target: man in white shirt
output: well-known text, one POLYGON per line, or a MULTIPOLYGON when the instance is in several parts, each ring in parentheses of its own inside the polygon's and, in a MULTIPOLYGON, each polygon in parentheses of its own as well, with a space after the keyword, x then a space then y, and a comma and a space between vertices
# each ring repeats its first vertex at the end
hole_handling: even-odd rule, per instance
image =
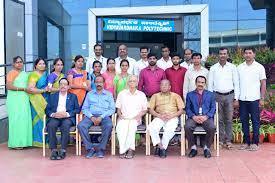
POLYGON ((128 89, 123 90, 119 93, 117 98, 116 103, 118 118, 118 122, 116 128, 119 145, 120 157, 129 159, 133 158, 134 154, 135 146, 135 135, 137 130, 137 126, 141 124, 141 119, 143 115, 147 112, 147 99, 145 94, 137 89, 138 80, 137 76, 133 75, 128 78, 128 89))
POLYGON ((141 47, 140 50, 140 55, 141 59, 135 63, 134 68, 134 75, 139 76, 140 71, 145 68, 149 65, 147 59, 147 57, 149 53, 149 48, 147 47, 141 47))
POLYGON ((190 49, 188 48, 184 50, 184 59, 182 63, 180 65, 188 70, 189 68, 193 67, 192 58, 192 54, 194 52, 190 49))
POLYGON ((265 97, 266 87, 266 75, 264 67, 262 65, 255 61, 255 52, 254 48, 244 48, 244 54, 245 62, 241 64, 237 67, 238 72, 240 81, 240 94, 239 98, 240 112, 240 118, 242 125, 242 130, 244 134, 244 138, 245 144, 240 147, 241 150, 247 150, 256 151, 260 148, 258 147, 259 139, 260 115, 259 108, 263 106, 265 97), (250 141, 249 120, 249 115, 252 122, 253 131, 253 135, 252 142, 250 141))
POLYGON ((195 79, 199 76, 203 76, 207 78, 208 78, 208 73, 209 71, 201 65, 201 63, 202 55, 199 53, 193 53, 192 55, 193 67, 189 68, 186 73, 185 75, 183 89, 183 95, 185 100, 186 98, 187 93, 192 91, 196 89, 195 79))
POLYGON ((103 52, 103 50, 102 45, 98 44, 95 44, 94 47, 94 54, 96 54, 92 57, 88 58, 87 62, 86 63, 86 71, 91 74, 92 72, 93 74, 93 62, 97 60, 97 61, 101 62, 102 66, 102 68, 101 73, 105 72, 107 67, 107 60, 106 58, 102 56, 103 52))
POLYGON ((69 135, 71 126, 75 125, 76 121, 76 114, 80 112, 80 111, 76 94, 68 93, 69 85, 69 81, 65 78, 59 79, 59 92, 50 95, 48 101, 46 109, 46 114, 48 118, 47 124, 47 128, 49 140, 49 146, 52 152, 50 158, 52 160, 60 160, 66 158, 66 150, 69 140, 69 135), (58 153, 57 149, 57 145, 56 132, 59 127, 61 134, 61 149, 58 153))
POLYGON ((170 55, 170 51, 169 47, 165 46, 164 45, 161 49, 162 58, 157 61, 157 66, 165 71, 168 68, 172 67, 173 65, 170 55))
POLYGON ((128 56, 128 49, 126 45, 122 44, 118 47, 118 51, 119 57, 118 56, 115 60, 116 64, 115 68, 116 66, 116 72, 119 73, 121 72, 120 64, 121 60, 125 59, 128 60, 129 64, 129 66, 128 73, 130 74, 134 74, 134 66, 136 62, 136 60, 128 56))
POLYGON ((232 121, 234 108, 233 105, 234 102, 234 106, 238 106, 239 92, 239 81, 237 69, 235 65, 230 63, 227 61, 228 57, 228 48, 219 48, 219 62, 214 65, 210 68, 208 83, 208 90, 215 93, 216 100, 219 105, 219 136, 221 144, 228 149, 232 149, 233 147, 231 142, 232 140, 232 121))

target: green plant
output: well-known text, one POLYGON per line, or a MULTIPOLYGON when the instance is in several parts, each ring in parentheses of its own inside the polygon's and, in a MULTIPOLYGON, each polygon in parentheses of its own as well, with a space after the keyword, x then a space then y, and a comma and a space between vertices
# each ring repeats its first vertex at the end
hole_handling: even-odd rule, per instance
POLYGON ((256 49, 256 55, 255 60, 256 60, 262 64, 270 64, 275 62, 275 52, 266 47, 262 47, 264 48, 260 48, 256 49))
POLYGON ((275 126, 272 124, 270 124, 267 130, 267 133, 270 134, 275 134, 275 126))
POLYGON ((244 62, 243 55, 243 51, 242 49, 238 47, 236 51, 231 53, 230 52, 230 56, 233 61, 232 63, 237 66, 244 62))
POLYGON ((275 95, 271 94, 273 93, 272 92, 268 93, 268 94, 265 99, 264 106, 264 108, 268 110, 268 111, 275 112, 275 95))

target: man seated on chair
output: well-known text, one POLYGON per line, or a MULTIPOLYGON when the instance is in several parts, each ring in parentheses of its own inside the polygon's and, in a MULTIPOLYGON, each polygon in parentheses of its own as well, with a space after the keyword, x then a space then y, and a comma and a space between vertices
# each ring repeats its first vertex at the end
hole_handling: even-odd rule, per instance
POLYGON ((167 155, 166 150, 168 146, 169 142, 173 137, 175 135, 175 131, 178 125, 179 120, 179 116, 183 113, 184 103, 181 97, 177 93, 170 92, 171 86, 170 81, 165 79, 161 81, 160 88, 160 92, 153 95, 150 101, 150 112, 154 117, 153 121, 149 125, 149 130, 155 150, 155 156, 158 156, 164 159, 167 155), (159 133, 162 127, 164 131, 163 134, 162 139, 160 139, 159 133))
POLYGON ((202 76, 198 76, 195 81, 196 85, 196 90, 187 93, 186 102, 186 113, 188 117, 185 126, 185 130, 186 136, 191 148, 191 150, 188 156, 191 158, 197 155, 197 151, 195 135, 193 133, 197 126, 201 126, 206 132, 204 150, 204 154, 205 158, 210 158, 211 156, 210 148, 213 141, 216 129, 214 123, 214 117, 216 109, 216 105, 215 98, 213 93, 205 89, 206 83, 206 77, 202 76))
POLYGON ((78 101, 76 94, 68 93, 69 85, 69 81, 65 78, 59 79, 59 92, 50 95, 46 109, 46 114, 48 118, 47 124, 47 128, 49 140, 49 146, 51 150, 51 154, 50 159, 53 160, 60 160, 66 158, 66 149, 69 141, 70 135, 70 127, 76 124, 76 114, 80 112, 78 101), (61 149, 58 153, 57 148, 57 141, 56 134, 58 127, 61 132, 61 149))
POLYGON ((96 90, 93 90, 87 93, 82 109, 85 116, 84 118, 78 125, 79 132, 83 140, 85 147, 88 152, 85 158, 92 158, 95 154, 99 158, 103 158, 105 153, 106 146, 112 131, 112 122, 110 116, 115 113, 115 107, 114 100, 112 94, 108 91, 103 89, 104 83, 104 78, 100 75, 101 76, 96 76, 95 80, 96 90), (101 125, 102 132, 101 137, 101 141, 97 144, 92 143, 89 133, 89 128, 93 125, 97 126, 101 125))
POLYGON ((138 80, 137 76, 129 76, 128 83, 128 89, 123 90, 119 93, 117 98, 116 103, 118 118, 118 123, 116 129, 119 143, 120 151, 120 158, 124 158, 129 159, 133 158, 134 154, 135 146, 135 135, 137 130, 137 126, 141 124, 141 119, 143 115, 147 112, 147 99, 145 94, 137 89, 138 80))

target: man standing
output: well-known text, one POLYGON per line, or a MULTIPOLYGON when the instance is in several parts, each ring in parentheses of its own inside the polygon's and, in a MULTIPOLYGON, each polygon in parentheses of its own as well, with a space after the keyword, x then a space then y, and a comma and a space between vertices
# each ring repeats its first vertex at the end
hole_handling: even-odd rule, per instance
POLYGON ((47 128, 49 140, 49 146, 52 152, 50 158, 52 160, 60 160, 66 158, 66 150, 69 140, 70 134, 69 136, 71 126, 76 125, 76 114, 80 112, 80 111, 76 94, 68 93, 69 85, 69 81, 65 78, 59 79, 59 91, 49 96, 48 103, 46 109, 46 114, 49 119, 47 123, 47 128), (57 143, 56 132, 58 128, 60 128, 61 134, 61 149, 58 153, 57 148, 57 143))
POLYGON ((115 60, 116 64, 116 71, 117 73, 121 73, 120 62, 124 59, 128 60, 129 64, 129 66, 128 73, 130 74, 134 74, 134 66, 136 62, 136 60, 128 56, 128 49, 126 45, 122 44, 118 47, 118 51, 119 57, 118 56, 115 60))
POLYGON ((168 68, 172 67, 173 64, 172 63, 170 55, 170 50, 167 46, 163 46, 161 49, 162 58, 161 59, 157 61, 157 66, 165 71, 168 68))
POLYGON ((196 89, 195 79, 199 76, 203 76, 207 78, 208 76, 208 70, 201 65, 201 63, 202 55, 199 53, 193 53, 192 55, 193 67, 189 68, 186 73, 185 76, 183 89, 183 93, 185 100, 186 98, 187 93, 192 91, 196 89))
POLYGON ((219 131, 220 143, 225 147, 229 149, 233 148, 231 141, 232 141, 232 120, 233 116, 234 106, 238 106, 239 92, 239 81, 237 69, 235 65, 230 63, 227 61, 228 57, 228 48, 219 48, 219 62, 214 65, 210 68, 208 83, 208 90, 215 93, 216 100, 219 105, 219 131))
POLYGON ((206 136, 205 137, 206 143, 204 146, 204 155, 206 159, 211 157, 210 147, 213 142, 216 129, 214 123, 214 118, 216 107, 215 97, 213 93, 209 91, 205 90, 206 82, 206 77, 202 76, 198 76, 195 80, 196 86, 196 90, 188 93, 186 99, 186 113, 188 117, 185 126, 185 131, 188 142, 190 144, 191 150, 188 156, 191 158, 197 155, 197 149, 195 141, 195 136, 193 132, 197 126, 202 126, 206 132, 206 136))
POLYGON ((90 80, 91 84, 91 88, 92 90, 96 90, 95 79, 97 76, 101 75, 102 66, 101 62, 96 60, 97 61, 94 61, 92 66, 93 68, 93 72, 88 74, 88 79, 90 80))
POLYGON ((166 150, 168 146, 169 142, 175 134, 175 130, 178 125, 179 117, 183 112, 184 104, 182 99, 177 93, 170 92, 171 86, 169 80, 161 80, 161 84, 160 86, 161 92, 154 94, 150 100, 150 112, 154 117, 153 121, 149 125, 149 132, 152 139, 153 144, 155 148, 155 155, 164 158, 167 156, 166 150), (160 139, 159 133, 162 127, 164 131, 163 134, 162 139, 160 139))
POLYGON ((102 69, 101 71, 102 73, 106 71, 107 64, 107 60, 106 58, 102 56, 103 52, 103 50, 102 45, 98 44, 95 44, 94 47, 94 54, 96 55, 90 58, 88 58, 86 65, 86 70, 88 73, 92 73, 93 71, 93 62, 95 61, 99 61, 102 65, 102 69))
POLYGON ((241 64, 237 67, 238 72, 240 81, 240 95, 239 99, 240 111, 240 118, 242 125, 242 129, 244 136, 245 144, 240 147, 241 150, 246 150, 257 151, 259 148, 258 144, 259 142, 260 113, 259 106, 264 106, 264 101, 266 89, 266 75, 264 67, 262 65, 255 61, 255 52, 254 48, 244 48, 244 54, 245 62, 241 64), (251 118, 253 130, 253 137, 252 142, 250 141, 249 120, 249 115, 251 118))
POLYGON ((147 95, 145 96, 150 97, 154 94, 160 91, 160 84, 161 80, 165 79, 165 72, 161 68, 157 67, 156 62, 157 64, 157 58, 155 54, 151 53, 149 55, 148 53, 148 58, 149 66, 143 69, 140 73, 139 77, 138 90, 142 91, 147 95))
POLYGON ((137 126, 141 124, 141 120, 147 111, 147 99, 144 93, 136 89, 137 87, 138 80, 137 76, 133 75, 129 77, 128 84, 128 89, 123 90, 119 93, 117 98, 116 103, 118 118, 118 122, 116 128, 119 144, 120 150, 119 148, 121 158, 131 159, 134 155, 135 145, 135 135, 137 130, 137 126))
POLYGON ((173 54, 172 56, 172 60, 173 66, 165 70, 166 78, 170 81, 171 85, 171 91, 175 93, 176 93, 183 98, 183 90, 184 80, 185 74, 187 70, 186 68, 182 67, 179 65, 180 59, 181 59, 179 54, 173 54))
POLYGON ((193 67, 192 58, 192 53, 193 53, 191 49, 188 48, 184 50, 184 59, 183 61, 180 65, 188 70, 189 68, 193 67))
POLYGON ((141 59, 135 63, 134 68, 134 75, 139 76, 141 70, 145 68, 149 65, 147 59, 147 57, 149 53, 149 48, 147 47, 141 47, 140 50, 140 55, 141 59))
POLYGON ((95 154, 99 158, 103 158, 105 153, 106 146, 110 136, 112 129, 112 122, 110 117, 115 111, 115 106, 113 97, 110 92, 103 89, 104 83, 104 78, 101 76, 97 76, 95 80, 96 90, 93 90, 87 93, 82 109, 83 114, 85 115, 84 119, 80 122, 78 126, 79 132, 83 140, 83 142, 88 152, 85 158, 92 158, 95 154), (93 125, 97 126, 101 124, 102 132, 102 136, 101 141, 97 144, 92 144, 89 133, 89 128, 93 125))

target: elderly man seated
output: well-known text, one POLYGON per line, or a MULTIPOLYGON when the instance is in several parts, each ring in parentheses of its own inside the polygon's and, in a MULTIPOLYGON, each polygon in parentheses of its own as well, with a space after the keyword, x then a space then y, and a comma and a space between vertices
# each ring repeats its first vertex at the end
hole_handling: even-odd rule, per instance
POLYGON ((191 158, 197 155, 197 148, 195 144, 195 137, 193 132, 197 126, 202 126, 206 132, 206 136, 205 137, 206 143, 204 146, 204 154, 205 158, 211 158, 210 148, 213 141, 216 129, 214 123, 214 116, 216 109, 215 98, 213 93, 204 89, 206 85, 206 78, 203 76, 198 76, 195 81, 196 83, 196 90, 188 93, 186 99, 186 113, 188 117, 185 126, 185 130, 186 136, 191 147, 191 152, 190 150, 189 157, 191 158))
POLYGON ((130 76, 128 80, 128 89, 123 90, 119 93, 117 98, 116 103, 118 118, 118 123, 116 129, 119 143, 120 151, 120 158, 125 158, 129 159, 133 158, 134 154, 135 146, 135 136, 137 129, 137 125, 141 124, 141 120, 142 116, 146 114, 147 108, 147 99, 145 94, 137 89, 138 80, 137 76, 130 76))
POLYGON ((149 130, 155 150, 155 155, 164 158, 167 156, 166 150, 168 146, 169 142, 175 134, 175 129, 177 128, 179 120, 179 116, 183 113, 184 103, 181 97, 177 93, 170 92, 171 86, 170 81, 165 79, 161 81, 160 90, 162 91, 153 95, 150 101, 150 112, 154 117, 153 121, 149 125, 149 130), (163 134, 162 139, 160 139, 159 133, 162 127, 164 131, 163 134))

